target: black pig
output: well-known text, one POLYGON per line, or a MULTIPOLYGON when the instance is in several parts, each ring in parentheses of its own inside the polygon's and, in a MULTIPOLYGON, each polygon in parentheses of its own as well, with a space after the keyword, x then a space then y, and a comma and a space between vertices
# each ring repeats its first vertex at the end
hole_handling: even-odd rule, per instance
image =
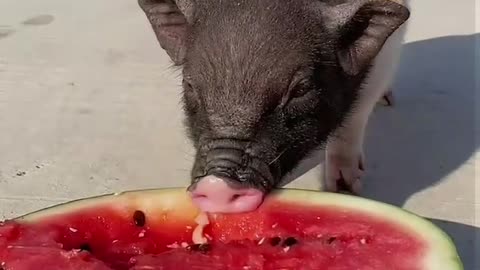
POLYGON ((326 189, 334 192, 342 185, 353 192, 358 192, 363 165, 363 136, 368 118, 376 103, 387 91, 394 72, 403 33, 399 28, 408 20, 410 12, 403 1, 375 0, 176 0, 138 0, 152 25, 158 40, 175 64, 183 68, 183 98, 186 117, 186 125, 197 152, 192 172, 192 184, 189 189, 195 202, 203 211, 222 212, 240 212, 254 210, 260 205, 265 195, 279 184, 282 178, 296 167, 301 160, 320 147, 326 146, 326 189))

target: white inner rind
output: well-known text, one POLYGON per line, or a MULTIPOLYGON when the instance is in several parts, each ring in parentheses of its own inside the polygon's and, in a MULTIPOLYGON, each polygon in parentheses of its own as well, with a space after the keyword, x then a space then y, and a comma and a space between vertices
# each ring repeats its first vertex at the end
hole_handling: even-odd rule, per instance
MULTIPOLYGON (((319 192, 295 189, 280 189, 270 196, 281 201, 300 203, 306 205, 342 207, 364 212, 399 225, 417 234, 428 246, 428 253, 424 259, 424 270, 464 270, 463 266, 454 244, 448 235, 432 223, 418 216, 397 207, 363 198, 340 194, 319 192)), ((20 217, 16 220, 26 222, 34 222, 50 216, 63 214, 102 205, 112 205, 120 209, 124 207, 140 209, 148 213, 156 213, 167 211, 183 213, 187 216, 191 215, 192 220, 200 213, 191 203, 184 189, 168 189, 148 190, 127 192, 120 194, 89 198, 55 206, 20 217)))
POLYGON ((207 214, 202 212, 194 219, 197 224, 192 234, 192 240, 194 244, 204 244, 208 243, 208 240, 203 234, 205 228, 209 223, 208 215, 207 214))

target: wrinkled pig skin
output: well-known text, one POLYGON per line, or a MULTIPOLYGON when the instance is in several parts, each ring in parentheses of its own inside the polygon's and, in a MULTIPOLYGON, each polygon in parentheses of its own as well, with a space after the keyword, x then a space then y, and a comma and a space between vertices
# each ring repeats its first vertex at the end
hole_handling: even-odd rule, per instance
POLYGON ((196 149, 196 156, 192 172, 192 189, 204 176, 213 175, 223 178, 234 188, 246 187, 258 189, 266 194, 279 184, 283 177, 294 169, 300 161, 319 148, 325 146, 336 130, 345 125, 349 116, 355 113, 364 90, 363 86, 368 77, 374 60, 390 36, 407 21, 410 15, 409 10, 401 1, 373 0, 212 0, 205 1, 185 0, 172 1, 161 0, 138 0, 152 26, 160 45, 168 54, 176 66, 181 66, 183 73, 183 100, 188 133, 196 149))

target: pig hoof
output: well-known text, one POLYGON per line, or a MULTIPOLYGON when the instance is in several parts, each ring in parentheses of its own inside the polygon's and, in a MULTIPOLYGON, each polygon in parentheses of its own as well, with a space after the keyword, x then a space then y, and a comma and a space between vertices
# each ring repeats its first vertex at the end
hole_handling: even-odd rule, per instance
POLYGON ((353 158, 349 157, 345 157, 337 155, 329 155, 327 157, 325 175, 325 190, 329 192, 346 193, 357 195, 361 194, 361 185, 362 187, 361 179, 365 171, 364 167, 364 163, 362 155, 358 155, 358 157, 353 158))
POLYGON ((390 90, 385 93, 380 102, 382 104, 385 106, 389 107, 393 107, 395 105, 395 101, 394 96, 392 90, 390 90))

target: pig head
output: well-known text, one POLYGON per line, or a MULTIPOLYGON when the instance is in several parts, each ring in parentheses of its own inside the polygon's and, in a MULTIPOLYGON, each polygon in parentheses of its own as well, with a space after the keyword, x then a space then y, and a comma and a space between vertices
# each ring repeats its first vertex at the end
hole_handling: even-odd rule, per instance
POLYGON ((302 160, 325 143, 333 131, 341 125, 346 117, 355 107, 355 102, 372 62, 390 35, 408 19, 410 11, 401 5, 389 0, 201 0, 138 0, 151 24, 161 46, 168 54, 175 65, 183 67, 183 97, 186 127, 196 149, 196 157, 191 173, 192 183, 189 189, 195 203, 205 211, 220 212, 240 212, 254 210, 260 205, 265 195, 279 184, 282 178, 302 160))

